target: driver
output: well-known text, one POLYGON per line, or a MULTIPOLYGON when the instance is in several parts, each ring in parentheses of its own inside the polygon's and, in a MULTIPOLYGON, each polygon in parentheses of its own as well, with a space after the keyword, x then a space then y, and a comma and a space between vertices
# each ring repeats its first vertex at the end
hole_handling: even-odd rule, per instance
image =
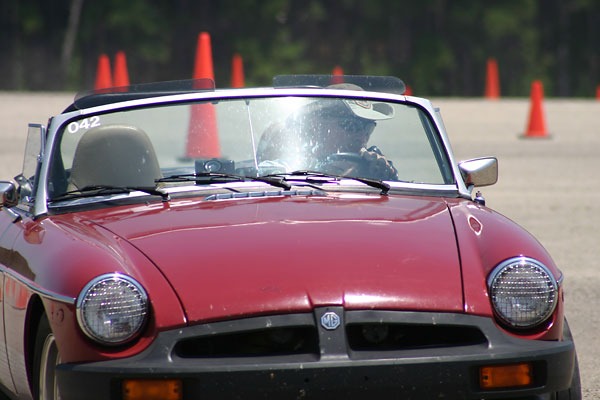
MULTIPOLYGON (((278 157, 266 157, 270 152, 263 146, 262 159, 278 160, 301 168, 290 169, 306 169, 341 175, 356 176, 387 180, 397 180, 397 171, 391 161, 387 160, 375 145, 367 149, 367 144, 378 121, 393 118, 394 110, 389 104, 357 99, 321 99, 305 105, 294 113, 282 124, 272 128, 270 132, 265 133, 271 145, 275 144, 273 140, 279 142, 279 147, 285 140, 287 149, 294 148, 287 155, 295 154, 295 160, 283 160, 278 157)), ((330 86, 332 88, 362 90, 359 86, 344 83, 330 86)))

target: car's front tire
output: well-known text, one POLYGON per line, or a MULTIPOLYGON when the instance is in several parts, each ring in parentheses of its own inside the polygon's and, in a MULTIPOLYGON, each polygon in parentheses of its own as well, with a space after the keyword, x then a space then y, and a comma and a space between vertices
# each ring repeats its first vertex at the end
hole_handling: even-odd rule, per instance
POLYGON ((47 317, 44 315, 40 321, 35 343, 34 374, 33 387, 34 385, 34 398, 40 400, 60 400, 60 396, 55 373, 56 367, 60 362, 60 355, 55 340, 54 335, 51 330, 47 317))

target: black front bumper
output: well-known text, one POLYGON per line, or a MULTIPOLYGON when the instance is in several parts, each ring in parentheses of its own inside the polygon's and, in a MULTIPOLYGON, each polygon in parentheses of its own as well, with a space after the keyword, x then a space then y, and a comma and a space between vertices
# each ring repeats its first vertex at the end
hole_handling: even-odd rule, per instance
MULTIPOLYGON (((122 399, 123 379, 157 379, 176 378, 181 380, 184 399, 321 398, 327 399, 338 398, 351 399, 372 396, 402 399, 488 399, 546 398, 547 394, 567 389, 571 382, 575 360, 575 349, 572 341, 540 341, 515 338, 500 331, 489 318, 460 314, 382 311, 345 311, 339 307, 324 307, 315 310, 315 314, 297 314, 259 317, 200 325, 161 333, 145 352, 130 358, 82 364, 63 364, 58 366, 57 373, 62 399, 122 399), (205 338, 230 337, 237 341, 240 336, 227 336, 242 332, 253 332, 292 326, 314 329, 316 350, 312 352, 301 346, 296 354, 212 354, 205 354, 205 338), (479 366, 508 364, 529 361, 533 367, 533 384, 518 389, 482 390, 479 385, 479 366), (351 327, 372 326, 378 324, 416 328, 425 338, 413 337, 410 346, 400 348, 395 344, 369 347, 354 339, 351 327), (339 318, 339 327, 327 330, 321 320, 324 314, 334 312, 339 318), (197 337, 202 340, 195 350, 182 356, 177 343, 194 343, 197 337), (432 327, 442 327, 439 340, 428 333, 432 327), (461 339, 461 332, 470 332, 467 338, 461 339), (480 340, 471 332, 481 332, 480 340)), ((228 351, 226 345, 219 351, 228 351)))

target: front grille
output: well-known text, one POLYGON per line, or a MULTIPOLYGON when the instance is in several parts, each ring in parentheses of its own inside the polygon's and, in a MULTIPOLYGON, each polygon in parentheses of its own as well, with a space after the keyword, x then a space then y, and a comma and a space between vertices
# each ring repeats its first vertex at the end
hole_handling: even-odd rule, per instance
POLYGON ((402 357, 401 352, 422 349, 433 353, 462 346, 487 345, 488 341, 478 326, 470 323, 470 318, 460 314, 443 314, 366 310, 346 310, 338 306, 315 308, 314 313, 289 314, 255 317, 197 325, 185 330, 185 334, 179 338, 172 351, 174 357, 183 359, 202 358, 212 362, 229 358, 276 357, 281 362, 300 359, 313 361, 324 357, 361 358, 359 359, 402 357), (336 315, 338 323, 333 327, 324 316, 336 315))
POLYGON ((442 325, 425 325, 382 323, 360 323, 347 325, 347 335, 349 347, 355 351, 393 351, 426 348, 474 345, 486 343, 486 338, 479 329, 473 327, 442 325))
POLYGON ((304 327, 278 327, 234 333, 222 334, 192 338, 181 341, 175 346, 174 354, 183 358, 237 357, 251 357, 305 354, 319 354, 318 336, 314 327, 306 326, 304 327))

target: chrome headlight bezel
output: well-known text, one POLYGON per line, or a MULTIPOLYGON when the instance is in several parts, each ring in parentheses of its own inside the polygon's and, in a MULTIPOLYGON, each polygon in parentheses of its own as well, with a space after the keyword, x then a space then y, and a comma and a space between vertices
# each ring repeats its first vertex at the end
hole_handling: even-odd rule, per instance
POLYGON ((82 331, 91 339, 105 345, 118 345, 126 343, 134 339, 141 331, 145 325, 149 312, 149 301, 145 290, 136 280, 126 275, 118 273, 109 273, 94 278, 84 287, 77 298, 76 307, 76 314, 78 323, 82 331), (113 292, 107 299, 111 301, 117 298, 123 300, 126 294, 132 302, 131 306, 136 308, 130 317, 131 325, 112 326, 114 319, 124 319, 128 318, 121 304, 92 304, 93 297, 100 296, 102 288, 107 288, 113 292), (102 325, 95 325, 89 322, 92 315, 86 313, 94 313, 93 307, 96 307, 97 317, 102 313, 102 325), (107 318, 106 313, 114 314, 116 318, 107 318), (119 288, 129 292, 118 294, 119 288), (102 330, 98 326, 104 326, 108 329, 102 330), (103 306, 104 310, 97 310, 103 306))
POLYGON ((524 330, 536 327, 548 320, 556 308, 558 301, 558 282, 549 269, 542 263, 534 259, 526 257, 515 257, 504 261, 493 269, 488 278, 488 292, 494 312, 503 323, 514 329, 520 329, 524 330), (512 274, 514 281, 508 280, 512 274))

